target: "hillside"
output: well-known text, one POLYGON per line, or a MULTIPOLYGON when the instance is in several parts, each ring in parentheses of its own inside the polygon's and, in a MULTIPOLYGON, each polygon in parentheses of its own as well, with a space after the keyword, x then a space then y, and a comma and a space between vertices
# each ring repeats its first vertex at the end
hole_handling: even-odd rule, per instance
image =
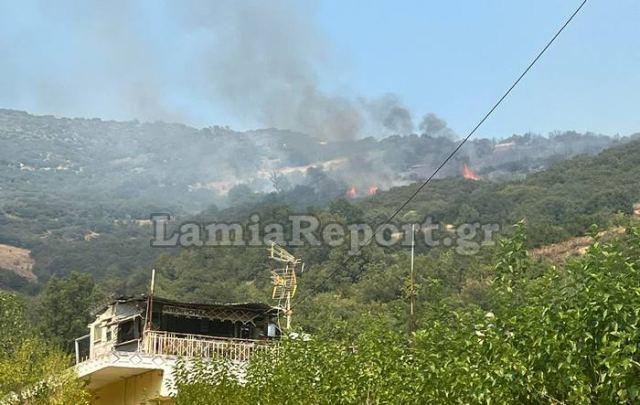
MULTIPOLYGON (((178 124, 121 122, 36 116, 9 110, 0 111, 0 243, 31 251, 33 277, 23 278, 3 270, 0 283, 5 288, 36 289, 52 275, 79 271, 89 273, 116 291, 134 291, 140 288, 148 269, 161 254, 179 252, 148 248, 151 229, 146 222, 152 212, 168 212, 182 220, 192 217, 205 220, 246 221, 252 212, 270 212, 275 219, 287 212, 307 212, 309 208, 350 221, 360 218, 375 224, 383 220, 416 186, 396 186, 419 180, 454 143, 449 139, 418 135, 328 143, 310 147, 311 138, 293 132, 269 130, 240 133, 218 127, 198 130, 178 124), (357 185, 357 193, 347 201, 332 203, 344 195, 350 181, 357 185), (379 182, 378 195, 367 196, 362 187, 379 182), (350 215, 340 208, 340 203, 349 207, 350 215), (196 185, 214 185, 213 189, 196 185)), ((531 135, 517 136, 501 141, 478 140, 468 145, 459 157, 444 169, 446 177, 435 180, 398 219, 407 221, 428 216, 446 225, 470 222, 512 224, 523 218, 529 219, 532 247, 581 235, 592 223, 607 224, 613 211, 629 212, 631 204, 638 200, 638 142, 589 134, 560 133, 547 138, 531 135), (475 169, 482 180, 471 181, 460 178, 463 161, 475 169), (625 142, 592 158, 585 155, 563 162, 577 153, 595 153, 608 146, 625 142)), ((234 284, 236 275, 229 275, 229 284, 234 284)))
MULTIPOLYGON (((225 205, 228 193, 236 186, 246 185, 256 192, 280 191, 298 185, 314 186, 314 178, 309 175, 309 169, 325 173, 336 182, 334 189, 321 191, 330 199, 342 194, 350 184, 364 191, 373 185, 381 189, 412 182, 427 175, 456 144, 452 139, 422 134, 384 138, 319 142, 304 134, 274 129, 240 132, 221 127, 197 129, 179 124, 102 121, 98 119, 73 119, 31 115, 23 112, 0 109, 0 204, 31 197, 60 198, 77 201, 128 207, 131 215, 137 215, 135 207, 145 204, 165 208, 171 207, 192 212, 198 211, 212 204, 225 205)), ((626 142, 630 138, 613 138, 589 133, 559 132, 547 137, 529 134, 498 140, 479 139, 471 142, 463 149, 452 165, 443 172, 443 176, 461 176, 464 161, 485 178, 509 178, 546 167, 549 163, 581 154, 593 154, 613 145, 626 142)))
MULTIPOLYGON (((586 235, 593 224, 605 228, 628 225, 635 201, 640 201, 640 190, 637 179, 640 174, 640 140, 623 146, 609 149, 596 156, 583 156, 556 164, 523 180, 501 183, 453 178, 434 181, 399 217, 398 223, 409 221, 422 221, 425 216, 431 216, 435 222, 457 226, 464 223, 499 224, 501 238, 512 234, 512 224, 524 219, 526 223, 526 247, 535 248, 586 235)), ((407 250, 400 247, 383 248, 376 246, 366 247, 361 255, 344 264, 348 247, 321 246, 293 249, 294 253, 305 260, 307 266, 301 281, 311 296, 303 305, 303 325, 318 325, 325 316, 349 317, 368 308, 378 308, 381 312, 389 311, 402 298, 406 271, 407 250), (315 312, 319 306, 323 307, 322 315, 315 312)), ((159 291, 168 296, 205 300, 221 299, 234 301, 246 297, 263 300, 269 295, 269 264, 262 249, 236 247, 218 248, 185 249, 176 256, 164 256, 154 264, 159 271, 159 291)), ((495 250, 489 246, 470 256, 456 254, 454 250, 441 246, 436 248, 425 246, 418 237, 417 253, 420 257, 417 262, 421 269, 420 283, 425 286, 419 298, 427 303, 430 295, 455 297, 480 304, 488 298, 483 281, 495 250)), ((354 202, 338 199, 326 209, 317 208, 312 210, 321 223, 380 223, 412 193, 416 185, 392 189, 354 202)), ((287 205, 287 199, 295 197, 286 195, 272 195, 257 202, 248 197, 247 203, 223 210, 209 210, 195 218, 201 223, 228 222, 235 218, 244 223, 253 212, 265 219, 286 224, 288 215, 297 212, 287 205)))
POLYGON ((34 261, 29 250, 9 245, 0 244, 0 281, 0 286, 4 284, 22 286, 23 287, 29 283, 33 283, 37 282, 37 277, 33 272, 34 261))
MULTIPOLYGON (((444 223, 480 222, 487 223, 512 224, 522 219, 527 219, 532 246, 561 241, 570 237, 584 234, 591 224, 605 224, 612 219, 611 215, 617 212, 632 214, 634 203, 640 201, 640 141, 634 141, 625 145, 606 150, 596 156, 580 156, 570 160, 556 163, 546 170, 530 174, 526 179, 500 183, 451 179, 435 181, 408 206, 403 214, 421 217, 428 215, 444 223)), ((399 206, 415 189, 416 185, 396 188, 364 201, 359 206, 373 217, 382 218, 395 207, 399 206)))

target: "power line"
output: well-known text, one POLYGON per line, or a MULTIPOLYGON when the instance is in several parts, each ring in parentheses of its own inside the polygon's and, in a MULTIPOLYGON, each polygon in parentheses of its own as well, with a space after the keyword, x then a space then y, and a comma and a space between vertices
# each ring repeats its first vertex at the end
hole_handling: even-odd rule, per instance
MULTIPOLYGON (((583 0, 580 4, 570 16, 536 56, 505 92, 466 136, 462 140, 427 179, 417 188, 415 192, 388 217, 381 225, 389 224, 434 178, 441 170, 458 152, 477 131, 502 103, 512 91, 528 73, 551 46, 565 29, 573 20, 576 15, 580 12, 588 0, 583 0)), ((354 254, 350 255, 334 270, 327 275, 314 289, 318 289, 324 286, 326 282, 334 277, 340 270, 345 265, 362 251, 362 247, 358 247, 358 250, 354 254)), ((381 226, 376 228, 372 234, 362 246, 368 245, 380 231, 381 226)), ((310 292, 292 306, 296 306, 312 296, 310 292)))

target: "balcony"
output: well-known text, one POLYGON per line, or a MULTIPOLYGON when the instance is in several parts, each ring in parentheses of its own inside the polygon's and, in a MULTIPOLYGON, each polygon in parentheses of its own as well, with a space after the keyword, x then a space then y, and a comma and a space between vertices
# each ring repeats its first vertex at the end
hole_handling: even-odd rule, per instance
POLYGON ((142 343, 141 351, 147 354, 157 356, 195 357, 209 359, 227 359, 232 361, 243 362, 248 361, 253 354, 257 352, 263 352, 272 350, 273 346, 269 344, 269 341, 263 341, 246 339, 224 338, 192 334, 184 334, 160 331, 146 331, 142 343))
MULTIPOLYGON (((126 395, 144 395, 144 401, 169 401, 175 393, 174 372, 178 359, 226 360, 232 363, 232 371, 241 380, 246 370, 246 365, 256 353, 277 354, 279 332, 276 326, 279 309, 258 303, 224 303, 210 304, 186 303, 155 297, 151 307, 148 297, 130 298, 125 297, 116 299, 99 311, 94 322, 89 325, 88 334, 75 340, 76 362, 75 370, 100 405, 116 403, 126 395)), ((137 398, 129 403, 141 403, 142 397, 137 398)))
POLYGON ((89 390, 95 390, 119 380, 151 371, 161 371, 162 382, 158 389, 159 396, 167 397, 174 393, 173 370, 178 358, 225 359, 238 364, 246 363, 255 353, 264 352, 271 352, 277 347, 276 342, 264 340, 257 340, 215 337, 193 334, 185 334, 162 331, 145 331, 141 339, 121 345, 113 345, 109 347, 103 347, 86 356, 76 355, 76 370, 80 378, 88 381, 89 390))

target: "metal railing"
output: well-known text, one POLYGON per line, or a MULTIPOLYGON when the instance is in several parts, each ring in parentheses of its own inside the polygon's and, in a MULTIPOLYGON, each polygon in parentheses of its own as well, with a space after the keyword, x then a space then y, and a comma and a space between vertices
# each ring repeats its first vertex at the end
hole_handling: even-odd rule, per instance
POLYGON ((143 352, 154 355, 168 355, 184 357, 221 358, 237 361, 247 361, 255 352, 272 350, 273 346, 266 341, 242 339, 212 337, 203 335, 185 334, 161 331, 146 331, 144 335, 142 349, 143 352))

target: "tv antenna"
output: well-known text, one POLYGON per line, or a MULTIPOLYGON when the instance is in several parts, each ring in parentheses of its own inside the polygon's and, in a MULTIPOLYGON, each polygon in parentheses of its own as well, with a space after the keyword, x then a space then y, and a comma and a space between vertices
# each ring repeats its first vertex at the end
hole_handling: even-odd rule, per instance
POLYGON ((268 249, 270 258, 284 264, 284 267, 272 270, 271 279, 273 284, 272 299, 278 300, 278 309, 284 311, 286 318, 286 329, 290 329, 292 312, 291 307, 292 300, 295 295, 297 288, 296 267, 301 264, 301 271, 304 271, 304 263, 299 259, 295 257, 282 247, 272 241, 271 247, 268 249), (280 305, 284 299, 284 306, 280 305))

